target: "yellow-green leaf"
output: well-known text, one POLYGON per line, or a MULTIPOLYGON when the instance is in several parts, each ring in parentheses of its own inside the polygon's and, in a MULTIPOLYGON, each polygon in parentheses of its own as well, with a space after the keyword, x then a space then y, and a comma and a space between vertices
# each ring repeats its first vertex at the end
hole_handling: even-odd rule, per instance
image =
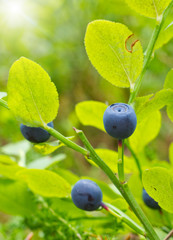
POLYGON ((164 29, 162 30, 161 31, 158 38, 156 42, 155 49, 161 48, 161 47, 170 41, 173 37, 173 23, 172 23, 164 29))
MULTIPOLYGON (((107 165, 111 168, 113 172, 118 172, 117 166, 118 156, 117 152, 113 151, 114 150, 104 149, 95 149, 96 152, 107 165)), ((136 171, 136 166, 133 159, 124 155, 124 163, 125 173, 131 173, 136 171)), ((88 159, 87 159, 90 163, 96 166, 97 166, 92 160, 88 159)))
POLYGON ((164 88, 167 89, 173 89, 173 69, 171 69, 168 73, 165 80, 164 84, 164 88))
POLYGON ((54 170, 57 174, 65 179, 66 179, 66 180, 70 185, 74 185, 80 178, 78 176, 66 169, 59 168, 55 168, 54 170))
POLYGON ((45 197, 60 197, 60 198, 64 197, 68 197, 70 196, 71 188, 70 184, 64 179, 57 174, 53 172, 47 170, 31 169, 27 169, 29 170, 24 170, 20 172, 17 174, 19 178, 25 181, 30 189, 35 193, 45 197))
POLYGON ((101 20, 97 20, 88 24, 88 25, 85 37, 85 41, 86 51, 91 62, 100 74, 101 76, 114 85, 120 87, 132 87, 134 83, 139 75, 142 69, 143 63, 143 53, 141 45, 139 41, 134 41, 133 44, 134 46, 131 45, 131 49, 127 49, 126 42, 132 33, 126 26, 122 24, 109 21, 101 20))
POLYGON ((10 70, 9 75, 7 88, 8 90, 8 105, 10 109, 17 119, 25 124, 33 126, 43 126, 44 123, 48 123, 52 121, 56 117, 58 109, 59 104, 58 99, 58 94, 55 86, 48 75, 41 66, 30 60, 26 58, 22 57, 13 64, 10 70))
MULTIPOLYGON (((168 73, 165 80, 164 84, 164 88, 167 89, 172 89, 173 91, 173 69, 171 69, 168 73)), ((167 107, 167 113, 169 118, 173 121, 173 103, 172 105, 173 99, 173 95, 172 98, 172 102, 171 100, 167 107)))
POLYGON ((36 151, 41 154, 46 155, 48 155, 52 153, 62 146, 64 146, 64 144, 62 143, 59 142, 61 141, 56 141, 48 143, 46 142, 44 143, 34 144, 34 148, 35 150, 36 151))
POLYGON ((82 124, 88 126, 92 126, 97 128, 103 131, 106 131, 104 130, 103 119, 103 115, 107 107, 107 105, 103 103, 95 101, 85 101, 77 104, 75 109, 77 116, 82 124))
MULTIPOLYGON (((58 140, 51 142, 47 142, 35 144, 34 143, 34 147, 35 151, 36 151, 41 154, 46 155, 48 155, 52 153, 58 149, 59 148, 65 145, 65 144, 59 141, 59 140, 57 141, 58 140)), ((73 140, 73 136, 71 137, 66 137, 71 140, 72 138, 73 140)))
POLYGON ((0 210, 8 214, 15 215, 27 216, 33 214, 36 210, 36 205, 34 201, 33 194, 30 192, 25 184, 19 181, 15 181, 7 179, 1 179, 0 177, 0 210))
POLYGON ((158 92, 151 98, 140 107, 138 105, 138 109, 136 111, 138 124, 143 121, 150 116, 153 112, 158 110, 162 108, 166 105, 172 105, 173 99, 173 89, 164 89, 158 92))
POLYGON ((146 118, 141 122, 138 124, 137 125, 136 129, 132 136, 129 138, 130 144, 135 152, 141 152, 145 146, 155 138, 158 134, 160 130, 161 124, 161 115, 159 111, 155 111, 147 118, 146 118))
POLYGON ((149 94, 151 95, 148 95, 140 97, 136 97, 134 104, 135 112, 137 113, 141 111, 141 109, 142 111, 145 105, 143 104, 146 104, 149 100, 150 102, 150 100, 153 96, 153 94, 149 94))
POLYGON ((171 121, 173 121, 173 105, 171 104, 167 106, 167 114, 171 121))
POLYGON ((158 168, 153 168, 149 170, 146 170, 143 174, 143 183, 144 187, 147 192, 154 200, 158 202, 159 206, 169 212, 173 213, 173 203, 172 205, 173 197, 173 176, 171 172, 169 170, 162 168, 156 167, 158 168))
POLYGON ((169 160, 172 166, 173 166, 173 142, 172 142, 169 147, 169 160))
POLYGON ((0 155, 0 175, 1 175, 10 179, 14 179, 18 178, 16 177, 16 173, 22 170, 23 168, 21 167, 9 157, 4 155, 0 155))
POLYGON ((139 174, 133 174, 128 181, 129 188, 130 188, 134 196, 142 208, 142 209, 146 215, 147 215, 150 220, 151 223, 155 226, 155 225, 159 226, 163 226, 163 220, 164 219, 160 218, 160 212, 158 211, 154 211, 144 204, 142 197, 142 192, 143 186, 141 181, 139 181, 139 174))
POLYGON ((141 14, 147 17, 154 18, 158 18, 163 12, 167 7, 171 1, 172 0, 147 0, 143 1, 139 0, 126 0, 126 1, 131 8, 140 14, 141 14))

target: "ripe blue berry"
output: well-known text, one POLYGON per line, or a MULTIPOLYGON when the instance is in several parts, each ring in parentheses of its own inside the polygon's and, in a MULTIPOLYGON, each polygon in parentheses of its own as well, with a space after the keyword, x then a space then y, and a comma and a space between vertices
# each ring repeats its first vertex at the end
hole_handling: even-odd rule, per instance
MULTIPOLYGON (((50 138, 50 134, 45 130, 39 127, 29 127, 23 124, 21 124, 20 127, 21 132, 24 137, 29 141, 35 143, 41 143, 46 141, 50 138)), ((53 128, 54 127, 53 122, 51 122, 47 124, 48 126, 53 128)))
POLYGON ((103 118, 103 121, 106 132, 111 136, 118 139, 123 139, 127 138, 132 135, 136 127, 137 121, 136 115, 133 109, 130 105, 122 103, 116 103, 111 105, 105 110, 103 118))
POLYGON ((92 211, 97 209, 101 206, 102 198, 102 192, 99 186, 94 182, 90 180, 85 179, 83 180, 79 180, 74 186, 71 193, 73 203, 79 208, 88 211, 92 211))
POLYGON ((160 207, 156 201, 152 198, 152 196, 151 198, 143 187, 142 197, 145 204, 149 207, 153 209, 160 209, 160 207))

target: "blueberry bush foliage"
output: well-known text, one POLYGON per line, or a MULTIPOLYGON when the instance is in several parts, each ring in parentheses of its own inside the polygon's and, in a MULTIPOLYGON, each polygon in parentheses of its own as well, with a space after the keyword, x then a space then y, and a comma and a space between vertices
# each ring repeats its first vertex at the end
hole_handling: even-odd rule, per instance
MULTIPOLYGON (((155 56, 155 51, 162 48, 172 37, 172 16, 173 0, 148 0, 144 1, 136 0, 127 0, 122 3, 128 7, 132 14, 143 15, 148 19, 155 19, 155 27, 147 44, 137 37, 128 25, 119 22, 107 20, 93 20, 88 23, 85 34, 80 40, 82 42, 89 60, 96 70, 95 74, 109 82, 108 91, 115 86, 119 89, 118 96, 111 96, 110 104, 122 101, 121 93, 129 90, 126 101, 135 111, 137 118, 137 128, 129 138, 122 140, 113 140, 113 147, 109 149, 105 140, 110 141, 111 137, 106 135, 103 122, 103 116, 108 104, 102 99, 97 100, 91 98, 73 105, 74 110, 69 117, 73 123, 73 136, 60 133, 58 121, 54 128, 46 124, 55 120, 62 102, 65 111, 64 97, 59 98, 58 90, 48 74, 38 63, 26 57, 21 57, 13 63, 9 71, 7 86, 7 91, 0 92, 0 109, 3 113, 4 121, 0 120, 5 125, 8 118, 6 114, 10 113, 13 119, 11 123, 20 128, 20 123, 33 128, 42 128, 52 136, 48 142, 33 143, 26 140, 4 143, 0 149, 0 210, 4 218, 4 224, 0 224, 0 239, 21 239, 34 240, 44 239, 48 240, 65 239, 139 239, 162 240, 171 238, 173 225, 173 142, 169 144, 168 154, 170 158, 166 161, 162 161, 152 148, 151 142, 157 138, 165 118, 173 122, 173 71, 170 67, 161 90, 153 93, 149 91, 147 95, 138 94, 144 80, 151 80, 143 78, 147 75, 147 71, 155 56), (101 190, 103 197, 102 202, 95 211, 84 211, 75 206, 71 197, 71 191, 76 182, 83 179, 93 180, 101 190), (86 137, 89 127, 93 127, 94 135, 100 131, 102 138, 99 145, 91 139, 86 137), (90 167, 94 173, 87 177, 87 171, 90 167), (165 108, 163 120, 161 113, 162 108, 165 108), (78 173, 73 169, 80 166, 78 173), (70 163, 74 164, 71 172, 70 163), (63 166, 62 162, 67 162, 63 166)), ((11 131, 8 120, 6 128, 11 131)), ((81 202, 76 202, 78 206, 83 206, 81 202)), ((125 11, 126 7, 122 7, 121 12, 125 11)), ((68 127, 69 121, 64 122, 68 127)), ((161 67, 156 71, 162 71, 161 67)), ((170 131, 165 127, 164 131, 170 131)), ((121 8, 120 2, 117 7, 121 8)))

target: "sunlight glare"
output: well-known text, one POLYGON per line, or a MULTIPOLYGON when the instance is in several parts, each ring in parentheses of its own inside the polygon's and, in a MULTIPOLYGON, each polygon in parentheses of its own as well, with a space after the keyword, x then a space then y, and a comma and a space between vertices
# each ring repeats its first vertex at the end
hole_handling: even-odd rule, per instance
POLYGON ((24 7, 23 2, 25 1, 17 0, 5 0, 3 6, 3 12, 8 22, 8 24, 15 26, 13 25, 18 25, 22 23, 22 19, 21 18, 23 14, 24 16, 24 7))
POLYGON ((14 16, 22 13, 22 6, 21 2, 18 3, 12 2, 10 3, 9 4, 8 8, 8 12, 10 15, 14 15, 14 16))

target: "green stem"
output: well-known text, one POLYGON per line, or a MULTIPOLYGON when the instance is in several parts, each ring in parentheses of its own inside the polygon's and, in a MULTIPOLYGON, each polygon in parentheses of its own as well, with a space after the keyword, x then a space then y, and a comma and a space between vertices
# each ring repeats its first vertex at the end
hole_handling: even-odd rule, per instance
POLYGON ((41 128, 43 128, 47 131, 53 136, 57 139, 64 143, 64 144, 70 148, 71 148, 76 151, 81 153, 82 154, 86 156, 88 156, 88 151, 75 143, 70 140, 57 131, 53 128, 50 127, 46 125, 43 127, 41 128))
POLYGON ((91 159, 102 169, 116 187, 121 193, 124 198, 127 202, 138 218, 144 226, 146 230, 147 234, 145 235, 151 239, 149 240, 160 240, 149 221, 138 204, 133 195, 128 187, 127 183, 121 184, 118 180, 118 179, 109 167, 105 163, 97 154, 82 131, 80 130, 75 129, 75 130, 79 137, 86 147, 87 150, 89 151, 91 159))
POLYGON ((151 57, 153 53, 156 42, 160 33, 162 27, 168 14, 170 11, 173 5, 173 1, 172 0, 170 4, 164 12, 163 14, 157 22, 156 26, 154 30, 151 38, 145 53, 144 56, 144 63, 142 71, 135 84, 134 90, 131 93, 128 104, 131 104, 134 100, 137 95, 139 90, 145 73, 147 69, 149 63, 151 59, 151 57))
POLYGON ((106 210, 112 215, 120 219, 130 227, 137 233, 141 235, 145 236, 146 234, 143 228, 141 227, 135 222, 127 215, 123 212, 114 206, 110 204, 106 203, 102 203, 102 207, 106 210))
POLYGON ((126 142, 125 140, 125 144, 130 151, 134 159, 138 169, 140 178, 142 182, 142 170, 139 159, 137 157, 133 150, 127 140, 126 142))
POLYGON ((123 158, 124 154, 124 141, 122 140, 118 140, 118 172, 119 180, 122 184, 125 180, 124 173, 124 156, 123 158))
POLYGON ((144 224, 145 221, 145 227, 146 231, 149 230, 151 235, 147 234, 147 236, 149 239, 155 239, 160 240, 160 239, 157 235, 148 219, 147 218, 138 204, 131 191, 128 186, 127 181, 123 186, 124 190, 126 193, 131 202, 132 207, 133 205, 132 209, 135 213, 137 212, 136 216, 138 217, 140 221, 144 224), (151 237, 152 235, 152 238, 151 237))
POLYGON ((0 104, 3 108, 4 107, 9 110, 9 109, 8 105, 6 101, 2 99, 0 99, 0 104))

